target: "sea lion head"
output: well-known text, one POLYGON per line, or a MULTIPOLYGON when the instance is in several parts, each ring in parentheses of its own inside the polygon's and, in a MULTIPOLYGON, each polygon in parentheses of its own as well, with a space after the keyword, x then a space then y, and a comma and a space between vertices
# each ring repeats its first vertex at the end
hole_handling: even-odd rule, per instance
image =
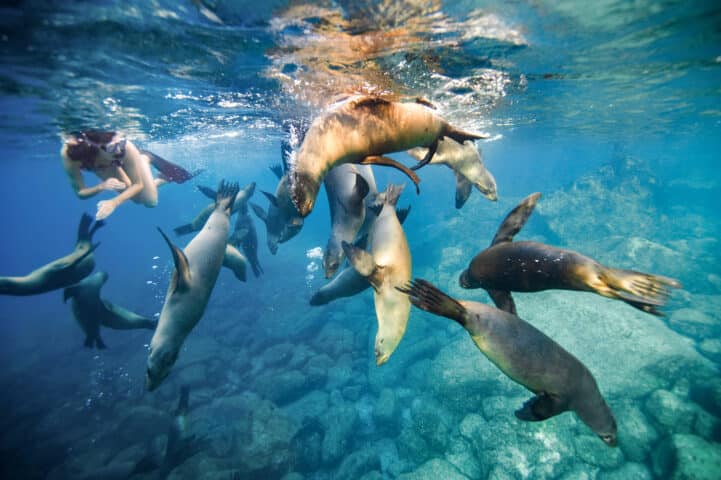
POLYGON ((476 288, 480 287, 480 283, 474 280, 467 269, 460 274, 459 279, 459 283, 461 287, 467 289, 476 288))
POLYGON ((273 234, 269 231, 267 233, 267 245, 271 254, 275 255, 277 253, 278 247, 278 236, 273 234))
POLYGON ((611 447, 617 446, 617 425, 614 417, 609 408, 604 402, 603 408, 601 410, 595 417, 593 421, 588 422, 594 431, 605 444, 611 447))
POLYGON ((403 336, 401 335, 392 335, 390 336, 384 335, 379 331, 376 337, 374 351, 375 353, 376 365, 380 366, 384 364, 395 350, 403 336))
POLYGON ((489 200, 494 202, 498 200, 497 187, 494 178, 487 171, 488 174, 483 176, 474 183, 477 189, 489 200))
POLYGON ((292 201, 299 213, 301 217, 306 217, 312 210, 320 187, 320 183, 316 179, 304 172, 292 172, 290 175, 290 193, 292 201))
POLYGON ((156 389, 168 375, 178 356, 178 350, 164 345, 158 348, 151 348, 147 363, 146 378, 146 390, 151 391, 156 389))
POLYGON ((326 278, 329 279, 336 273, 344 257, 344 253, 337 242, 329 241, 324 252, 323 259, 323 266, 326 278))

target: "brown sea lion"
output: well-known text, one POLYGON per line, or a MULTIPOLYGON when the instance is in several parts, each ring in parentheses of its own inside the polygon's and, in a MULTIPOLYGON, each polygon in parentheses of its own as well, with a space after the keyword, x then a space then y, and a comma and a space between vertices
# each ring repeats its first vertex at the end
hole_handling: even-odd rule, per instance
POLYGON ((604 266, 592 259, 574 251, 559 248, 536 242, 512 242, 513 238, 525 224, 540 197, 540 193, 534 193, 526 198, 508 215, 499 228, 490 246, 476 255, 471 261, 468 268, 460 275, 459 282, 463 288, 485 288, 498 307, 512 313, 516 313, 515 305, 510 292, 533 292, 551 289, 589 291, 607 297, 621 300, 638 309, 659 316, 663 315, 659 310, 670 293, 668 288, 681 288, 681 284, 675 279, 628 270, 616 269, 604 266))
POLYGON ((382 155, 402 151, 421 146, 429 148, 426 156, 414 169, 420 168, 431 160, 441 139, 447 136, 459 142, 484 138, 478 134, 465 132, 449 124, 424 102, 399 103, 372 96, 355 96, 333 106, 313 121, 301 145, 291 172, 290 185, 290 195, 302 218, 307 216, 313 208, 321 182, 328 171, 335 166, 344 163, 356 163, 386 165, 399 169, 408 175, 417 186, 419 179, 406 167, 382 155))
POLYGON ((410 304, 407 298, 399 293, 395 287, 403 285, 411 279, 411 255, 405 235, 395 210, 395 206, 402 190, 403 186, 389 185, 386 190, 384 203, 369 236, 370 252, 344 242, 342 246, 350 262, 360 275, 367 278, 374 289, 374 301, 378 327, 375 343, 376 364, 379 366, 386 362, 400 342, 404 335, 410 311, 410 304))
POLYGON ((410 296, 410 300, 416 307, 456 321, 467 330, 479 350, 506 375, 535 394, 514 414, 523 421, 542 421, 566 411, 574 411, 608 446, 617 446, 617 424, 611 411, 599 390, 593 375, 578 359, 536 328, 515 315, 481 303, 455 300, 422 279, 416 279, 412 284, 398 289, 410 296))

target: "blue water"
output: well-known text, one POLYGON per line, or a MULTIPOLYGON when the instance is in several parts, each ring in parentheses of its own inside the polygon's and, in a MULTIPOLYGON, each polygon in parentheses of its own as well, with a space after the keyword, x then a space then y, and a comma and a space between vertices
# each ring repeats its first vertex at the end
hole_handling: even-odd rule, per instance
MULTIPOLYGON (((413 308, 404 339, 387 364, 376 368, 372 357, 376 324, 371 291, 316 308, 307 301, 324 282, 320 260, 311 253, 327 243, 330 216, 323 191, 300 233, 271 255, 266 246, 264 225, 254 217, 264 275, 242 283, 222 270, 203 318, 189 336, 169 377, 156 392, 144 391, 145 362, 152 332, 101 330, 108 350, 85 349, 83 334, 59 291, 28 297, 0 296, 0 477, 5 478, 366 478, 589 478, 721 478, 721 282, 718 201, 721 190, 721 10, 715 2, 485 2, 329 2, 322 8, 295 2, 157 2, 5 2, 0 9, 0 143, 3 149, 1 275, 22 275, 72 250, 81 213, 94 213, 97 197, 81 202, 71 190, 59 159, 63 133, 90 128, 120 130, 136 143, 191 170, 206 170, 189 184, 162 186, 157 208, 124 203, 97 234, 96 269, 110 274, 102 297, 149 317, 160 312, 173 265, 169 250, 158 233, 189 221, 208 202, 192 185, 217 185, 222 178, 259 185, 252 201, 267 205, 259 190, 274 191, 277 180, 268 168, 279 161, 286 120, 315 118, 335 94, 354 90, 429 98, 453 124, 492 135, 478 144, 498 184, 499 201, 492 204, 475 191, 461 211, 454 208, 454 176, 442 167, 424 167, 419 197, 407 186, 399 204, 413 206, 404 228, 413 258, 414 276, 425 278, 460 299, 491 302, 482 290, 461 290, 456 279, 474 255, 488 245, 505 214, 530 192, 543 192, 536 212, 518 237, 577 250, 607 265, 669 276, 683 282, 658 318, 590 293, 555 291, 514 295, 519 314, 578 357, 594 375, 618 422, 619 447, 607 448, 572 412, 532 425, 512 415, 531 395, 488 362, 458 325, 413 308), (181 385, 190 386, 186 451, 159 467, 181 385), (150 468, 130 469, 150 457, 150 468)), ((407 181, 396 172, 375 168, 377 186, 407 181)))

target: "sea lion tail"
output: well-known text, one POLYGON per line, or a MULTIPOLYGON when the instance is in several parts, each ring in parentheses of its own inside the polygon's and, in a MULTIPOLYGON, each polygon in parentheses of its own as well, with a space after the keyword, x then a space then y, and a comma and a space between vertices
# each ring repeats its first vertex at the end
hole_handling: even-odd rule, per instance
POLYGON ((428 312, 454 320, 464 326, 467 313, 465 308, 458 301, 447 295, 430 283, 422 279, 415 279, 411 282, 401 287, 396 287, 397 290, 408 295, 411 302, 417 307, 428 312))
POLYGON ((215 200, 216 202, 216 210, 220 209, 229 213, 232 211, 234 201, 239 191, 239 185, 237 182, 231 183, 222 180, 217 191, 215 200))
POLYGON ((657 316, 664 316, 658 308, 663 306, 671 292, 671 288, 679 289, 683 287, 676 279, 629 270, 625 270, 603 267, 599 275, 599 282, 590 286, 598 293, 607 297, 619 299, 638 309, 657 316))

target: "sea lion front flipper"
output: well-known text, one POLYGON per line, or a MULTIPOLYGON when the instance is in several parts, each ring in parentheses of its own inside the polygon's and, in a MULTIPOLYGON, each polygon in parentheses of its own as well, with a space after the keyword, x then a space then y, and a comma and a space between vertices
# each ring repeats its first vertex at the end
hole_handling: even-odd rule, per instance
POLYGON ((171 289, 172 292, 178 291, 180 292, 188 290, 190 285, 191 277, 188 260, 184 252, 172 242, 162 230, 158 226, 158 230, 165 240, 172 252, 175 266, 175 271, 171 281, 172 288, 171 289))
POLYGON ((517 314, 515 304, 511 294, 509 291, 493 290, 487 290, 489 295, 494 302, 496 307, 507 312, 515 315, 517 314))
POLYGON ((401 287, 396 287, 397 290, 408 295, 411 302, 417 307, 428 312, 454 320, 464 326, 467 313, 466 308, 456 300, 443 292, 426 280, 416 278, 412 282, 401 287))
POLYGON ((374 165, 387 166, 398 169, 409 177, 415 185, 417 193, 421 192, 419 188, 420 178, 412 170, 417 169, 415 168, 410 169, 404 165, 394 160, 384 156, 367 156, 359 163, 363 165, 374 165))
POLYGON ((380 284, 378 277, 378 268, 371 254, 364 250, 343 241, 342 243, 342 247, 346 256, 351 264, 361 276, 366 277, 376 291, 379 288, 380 284))
POLYGON ((567 410, 566 406, 561 402, 559 398, 544 392, 542 392, 524 403, 522 407, 514 412, 517 418, 524 421, 542 421, 557 415, 567 410))
POLYGON ((429 146, 428 150, 422 160, 417 164, 410 169, 413 170, 417 170, 428 164, 431 160, 433 156, 436 152, 438 147, 438 138, 429 146))
POLYGON ((214 201, 215 201, 217 194, 215 190, 211 188, 206 186, 198 185, 197 188, 201 193, 210 199, 214 201))
POLYGON ((261 220, 265 223, 267 224, 267 214, 264 209, 260 206, 256 204, 251 202, 250 205, 254 212, 259 218, 261 220))
POLYGON ((190 223, 179 226, 173 229, 176 236, 180 236, 192 233, 195 229, 191 223, 190 223))
POLYGON ((271 204, 277 208, 278 208, 278 203, 277 199, 274 195, 270 193, 265 191, 261 191, 262 194, 268 199, 271 204))
POLYGON ((353 192, 356 197, 357 198, 362 201, 368 194, 370 190, 368 183, 363 176, 359 173, 355 172, 356 177, 353 192))
POLYGON ((472 189, 472 184, 463 176, 459 173, 456 172, 456 184, 455 205, 456 209, 461 209, 468 199, 471 193, 472 189))
POLYGON ((535 192, 524 199, 510 212, 501 224, 492 241, 491 246, 504 242, 511 242, 514 236, 520 231, 527 221, 541 195, 540 192, 535 192))
POLYGON ((403 208, 396 208, 396 214, 400 224, 402 225, 404 223, 408 216, 411 210, 411 206, 410 203, 407 207, 403 208))
POLYGON ((71 262, 68 262, 55 265, 54 269, 59 270, 66 268, 74 267, 94 252, 100 245, 100 242, 90 246, 83 254, 79 256, 71 262))
POLYGON ((73 285, 73 286, 68 287, 63 290, 63 302, 66 303, 68 299, 74 297, 77 293, 77 285, 73 285))
POLYGON ((269 168, 279 180, 281 179, 284 173, 283 170, 283 166, 279 164, 277 164, 269 167, 269 168))

